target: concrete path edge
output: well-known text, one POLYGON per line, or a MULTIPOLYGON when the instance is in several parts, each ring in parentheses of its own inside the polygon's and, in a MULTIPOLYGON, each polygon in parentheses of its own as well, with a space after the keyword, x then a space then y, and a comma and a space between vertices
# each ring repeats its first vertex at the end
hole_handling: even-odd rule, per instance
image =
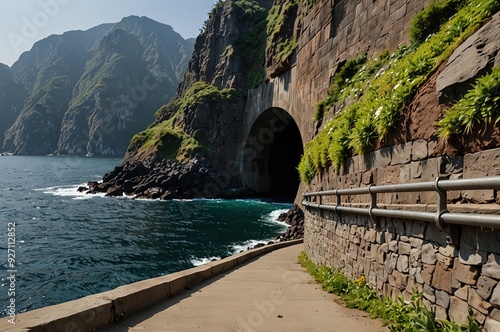
POLYGON ((163 301, 215 276, 231 270, 257 257, 281 248, 303 243, 302 239, 289 241, 281 242, 246 251, 229 257, 200 266, 159 277, 145 280, 122 286, 112 290, 92 295, 60 304, 33 310, 16 316, 16 324, 9 323, 10 316, 0 319, 0 331, 30 331, 37 332, 80 331, 89 331, 106 326, 163 301))

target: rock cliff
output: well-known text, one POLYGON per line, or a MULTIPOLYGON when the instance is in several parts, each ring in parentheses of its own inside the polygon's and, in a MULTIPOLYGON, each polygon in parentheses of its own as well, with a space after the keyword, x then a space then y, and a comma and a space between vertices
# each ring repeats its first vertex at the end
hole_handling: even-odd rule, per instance
POLYGON ((22 108, 25 100, 27 98, 28 94, 23 84, 17 79, 8 66, 1 64, 0 65, 0 137, 2 137, 9 127, 14 123, 22 108))
POLYGON ((147 127, 154 119, 153 115, 157 108, 171 99, 183 75, 193 48, 193 40, 185 40, 170 27, 144 17, 130 16, 115 24, 105 24, 86 31, 73 31, 58 35, 53 35, 36 43, 30 51, 24 53, 10 70, 20 80, 29 95, 15 120, 5 134, 3 145, 5 151, 21 154, 73 153, 107 155, 123 155, 133 135, 147 127))

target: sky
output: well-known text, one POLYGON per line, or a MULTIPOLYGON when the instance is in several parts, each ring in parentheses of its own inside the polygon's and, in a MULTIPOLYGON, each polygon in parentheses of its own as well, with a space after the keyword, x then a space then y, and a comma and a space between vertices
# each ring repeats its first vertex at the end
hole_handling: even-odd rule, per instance
POLYGON ((0 62, 10 66, 18 59, 22 52, 30 50, 35 42, 53 34, 60 34, 72 30, 86 30, 103 23, 115 23, 130 15, 146 16, 161 23, 168 24, 185 39, 197 37, 216 0, 0 0, 0 62))

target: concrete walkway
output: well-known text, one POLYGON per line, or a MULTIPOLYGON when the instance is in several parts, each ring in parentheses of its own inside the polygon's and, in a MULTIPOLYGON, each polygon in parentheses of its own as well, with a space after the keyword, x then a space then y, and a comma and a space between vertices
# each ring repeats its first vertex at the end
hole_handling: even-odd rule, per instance
POLYGON ((303 269, 297 262, 297 258, 304 246, 300 244, 277 250, 257 258, 229 272, 202 283, 195 287, 146 310, 101 330, 108 332, 135 331, 305 331, 349 331, 364 332, 388 331, 379 321, 370 319, 366 313, 346 308, 342 305, 336 296, 324 292, 303 269))

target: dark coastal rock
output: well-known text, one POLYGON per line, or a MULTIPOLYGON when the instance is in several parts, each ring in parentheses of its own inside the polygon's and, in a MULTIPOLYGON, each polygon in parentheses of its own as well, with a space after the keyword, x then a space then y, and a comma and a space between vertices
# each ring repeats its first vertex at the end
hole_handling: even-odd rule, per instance
POLYGON ((108 189, 105 196, 110 197, 119 197, 123 196, 124 192, 122 188, 115 186, 113 186, 108 189))
POLYGON ((140 199, 160 199, 164 200, 177 199, 186 199, 207 197, 214 198, 235 198, 242 197, 248 193, 237 186, 237 182, 216 168, 204 159, 194 159, 184 162, 161 160, 144 160, 142 164, 123 165, 106 174, 101 183, 89 182, 89 193, 108 193, 109 188, 119 188, 125 194, 140 199))
POLYGON ((255 249, 260 248, 265 246, 267 244, 263 243, 259 243, 257 244, 252 248, 255 249))
POLYGON ((284 234, 278 236, 274 239, 281 241, 280 242, 297 239, 300 239, 304 237, 304 214, 298 205, 294 204, 294 206, 287 212, 281 215, 278 220, 286 223, 290 225, 284 234))
POLYGON ((81 193, 89 191, 89 188, 82 186, 81 186, 76 190, 81 193))

